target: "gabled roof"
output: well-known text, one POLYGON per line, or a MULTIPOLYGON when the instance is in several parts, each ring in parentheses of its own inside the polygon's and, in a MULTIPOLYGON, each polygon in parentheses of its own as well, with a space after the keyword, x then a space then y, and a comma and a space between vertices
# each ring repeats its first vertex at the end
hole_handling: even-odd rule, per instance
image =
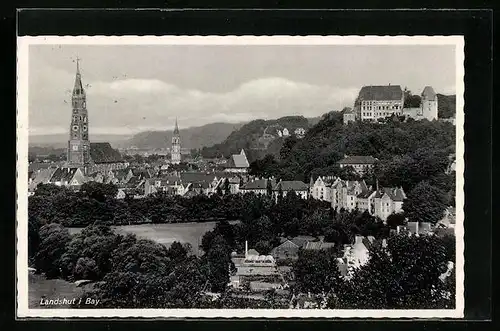
POLYGON ((375 191, 371 190, 366 190, 362 191, 360 194, 359 193, 357 197, 363 199, 369 198, 374 192, 375 194, 375 191))
MULTIPOLYGON (((266 189, 267 187, 267 185, 268 179, 257 179, 259 180, 255 180, 247 182, 241 189, 246 190, 251 190, 266 189)), ((274 179, 271 179, 271 187, 274 188, 276 184, 274 179)))
POLYGON ((78 168, 58 168, 53 174, 50 180, 50 182, 70 182, 73 177, 78 170, 78 168))
POLYGON ((359 93, 359 100, 374 100, 378 101, 387 100, 401 100, 403 97, 403 92, 400 85, 388 85, 384 86, 363 86, 359 93))
POLYGON ((291 239, 289 240, 292 242, 296 245, 300 247, 303 247, 307 242, 316 240, 317 239, 311 236, 298 236, 291 239))
POLYGON ((94 163, 114 163, 123 162, 123 158, 119 152, 111 147, 110 143, 106 142, 100 143, 90 143, 90 154, 92 159, 94 163))
POLYGON ((128 175, 130 171, 130 169, 118 169, 113 171, 114 177, 120 180, 125 179, 128 175))
POLYGON ((249 249, 247 253, 247 255, 257 255, 258 257, 259 253, 259 252, 254 249, 249 249))
POLYGON ((423 98, 430 101, 433 101, 437 99, 437 96, 435 92, 431 86, 426 86, 423 91, 421 95, 422 97, 423 98))
POLYGON ((55 168, 49 168, 45 169, 42 169, 37 172, 34 179, 33 178, 33 183, 36 184, 43 183, 47 183, 51 178, 57 169, 55 168))
POLYGON ((304 249, 309 250, 324 250, 335 247, 335 243, 318 241, 314 241, 316 242, 307 242, 305 246, 304 245, 304 249))
POLYGON ((278 190, 281 188, 282 191, 304 191, 309 189, 308 185, 301 181, 282 181, 278 183, 277 183, 273 190, 278 190))
POLYGON ((377 191, 377 192, 374 197, 377 198, 381 198, 385 194, 387 194, 392 201, 396 201, 401 202, 406 198, 406 196, 402 188, 386 187, 384 187, 377 191))
POLYGON ((277 248, 283 249, 288 248, 299 248, 300 246, 296 243, 290 240, 286 240, 278 246, 273 249, 275 250, 277 248))
POLYGON ((206 182, 208 183, 213 181, 215 177, 216 177, 214 173, 193 172, 182 172, 184 173, 180 173, 180 177, 183 183, 195 183, 206 182))
POLYGON ((377 159, 371 156, 346 156, 346 157, 338 162, 340 164, 374 164, 377 160, 377 159))
POLYGON ((226 165, 227 168, 247 168, 249 167, 249 163, 245 153, 243 149, 242 149, 240 153, 240 154, 233 154, 229 161, 226 165))

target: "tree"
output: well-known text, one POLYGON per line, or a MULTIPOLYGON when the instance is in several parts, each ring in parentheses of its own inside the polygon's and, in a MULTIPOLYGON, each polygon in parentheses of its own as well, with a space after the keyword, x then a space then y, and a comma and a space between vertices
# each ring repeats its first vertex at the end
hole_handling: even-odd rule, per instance
POLYGON ((60 258, 65 252, 67 243, 70 241, 70 236, 68 230, 59 224, 53 223, 52 223, 41 226, 39 234, 40 238, 40 242, 38 251, 35 255, 35 266, 38 272, 44 272, 47 278, 53 278, 58 277, 61 273, 61 263, 60 258))
POLYGON ((107 199, 112 199, 116 197, 118 190, 117 186, 113 184, 107 184, 91 181, 83 184, 80 189, 80 192, 84 195, 101 202, 105 201, 107 199))
POLYGON ((261 240, 256 243, 254 247, 260 255, 268 255, 271 251, 273 247, 269 241, 265 241, 261 240))
POLYGON ((329 302, 329 308, 356 309, 434 309, 445 308, 447 304, 443 298, 447 296, 445 292, 449 289, 439 277, 447 270, 448 259, 443 241, 438 236, 409 236, 401 235, 389 238, 387 248, 371 248, 369 262, 356 271, 352 279, 344 283, 329 302))
POLYGON ((392 229, 396 229, 397 227, 405 224, 405 217, 403 213, 391 213, 387 218, 386 222, 387 226, 391 228, 392 229))
POLYGON ((224 181, 222 191, 223 189, 223 193, 227 195, 228 194, 230 193, 230 184, 228 179, 227 177, 224 181))
POLYGON ((444 214, 444 210, 446 209, 446 196, 443 191, 431 185, 427 181, 423 181, 416 186, 408 195, 403 204, 403 209, 410 222, 429 222, 433 224, 441 220, 444 214))
POLYGON ((271 197, 273 194, 273 189, 271 180, 267 180, 266 187, 266 194, 271 197))
POLYGON ((224 292, 226 289, 229 282, 229 272, 231 264, 230 253, 230 249, 223 237, 220 235, 216 235, 212 241, 212 244, 207 254, 208 278, 213 292, 224 292))
POLYGON ((298 260, 294 263, 293 268, 298 289, 303 292, 310 292, 316 294, 324 292, 335 292, 342 282, 337 263, 337 257, 334 250, 303 250, 299 250, 298 260))
POLYGON ((175 262, 180 262, 186 259, 190 250, 189 244, 185 244, 185 245, 181 244, 180 242, 174 241, 167 250, 166 256, 175 262))
POLYGON ((35 191, 35 195, 40 196, 52 196, 60 194, 66 194, 70 192, 67 188, 63 186, 59 186, 52 184, 45 184, 42 183, 38 184, 35 191))

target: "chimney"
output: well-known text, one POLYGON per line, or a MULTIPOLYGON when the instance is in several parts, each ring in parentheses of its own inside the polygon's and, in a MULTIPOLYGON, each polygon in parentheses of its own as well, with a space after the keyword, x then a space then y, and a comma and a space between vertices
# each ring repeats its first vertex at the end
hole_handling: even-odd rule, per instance
POLYGON ((376 180, 376 191, 378 192, 379 191, 379 187, 378 178, 376 180))
POLYGON ((248 241, 245 241, 245 258, 247 258, 248 254, 248 241))
POLYGON ((363 237, 358 235, 356 235, 355 238, 355 244, 361 244, 363 239, 363 237))

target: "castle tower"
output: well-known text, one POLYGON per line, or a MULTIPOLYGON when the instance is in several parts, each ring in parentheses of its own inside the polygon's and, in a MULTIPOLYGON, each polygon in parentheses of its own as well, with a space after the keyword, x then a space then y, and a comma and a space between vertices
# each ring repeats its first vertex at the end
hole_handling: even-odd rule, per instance
POLYGON ((435 92, 431 86, 426 86, 423 91, 421 95, 421 108, 422 116, 430 121, 438 119, 438 103, 437 96, 435 92))
POLYGON ((172 139, 171 158, 171 163, 174 164, 179 164, 181 161, 181 146, 180 137, 177 120, 176 118, 175 127, 173 133, 172 139))
POLYGON ((72 112, 67 153, 67 166, 81 168, 84 173, 87 173, 90 161, 90 146, 88 128, 88 113, 86 107, 86 95, 82 84, 78 57, 75 64, 77 64, 75 82, 72 94, 72 112))

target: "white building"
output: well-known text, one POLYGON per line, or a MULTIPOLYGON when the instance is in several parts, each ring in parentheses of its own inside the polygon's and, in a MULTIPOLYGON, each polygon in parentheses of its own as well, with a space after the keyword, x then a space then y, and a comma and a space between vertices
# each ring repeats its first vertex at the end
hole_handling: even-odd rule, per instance
POLYGON ((340 178, 332 176, 319 176, 314 182, 311 176, 310 191, 310 196, 317 200, 332 202, 332 185, 334 185, 340 181, 340 178))
POLYGON ((393 115, 401 115, 402 113, 404 102, 404 95, 403 91, 399 85, 387 85, 385 86, 363 86, 359 93, 357 101, 360 103, 355 105, 355 109, 357 109, 358 114, 357 119, 375 121, 380 118, 384 118, 393 115))
POLYGON ((426 119, 430 121, 438 119, 438 100, 437 95, 431 86, 426 86, 421 94, 421 102, 420 107, 412 108, 403 108, 403 115, 408 118, 412 118, 415 120, 419 120, 426 119))
POLYGON ((348 167, 352 167, 358 174, 362 175, 368 170, 373 168, 378 159, 371 156, 348 156, 346 155, 343 159, 338 162, 340 168, 348 167))

